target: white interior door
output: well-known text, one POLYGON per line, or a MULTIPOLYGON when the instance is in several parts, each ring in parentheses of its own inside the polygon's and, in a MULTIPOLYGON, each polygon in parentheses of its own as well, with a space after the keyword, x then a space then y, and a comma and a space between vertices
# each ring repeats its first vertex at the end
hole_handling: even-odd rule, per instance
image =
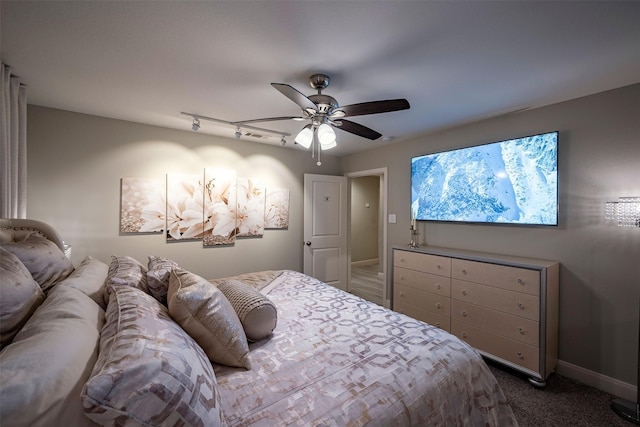
POLYGON ((348 233, 347 228, 348 178, 340 176, 305 174, 304 179, 304 273, 343 290, 347 289, 348 255, 347 251, 348 233))

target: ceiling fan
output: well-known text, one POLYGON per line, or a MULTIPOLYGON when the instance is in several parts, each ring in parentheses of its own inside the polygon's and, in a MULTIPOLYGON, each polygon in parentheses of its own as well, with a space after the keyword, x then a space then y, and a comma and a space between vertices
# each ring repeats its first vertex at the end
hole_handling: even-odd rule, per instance
POLYGON ((280 83, 270 83, 273 87, 299 106, 302 110, 302 116, 294 116, 274 117, 233 122, 234 125, 242 125, 250 123, 284 120, 306 120, 310 121, 296 137, 295 142, 307 148, 314 142, 314 134, 319 142, 319 149, 327 150, 336 146, 335 134, 332 127, 372 140, 376 140, 382 136, 379 132, 344 118, 354 116, 383 113, 402 110, 411 108, 407 99, 396 99, 376 101, 340 106, 334 97, 322 93, 322 90, 328 87, 330 80, 329 76, 322 74, 315 74, 309 77, 309 83, 312 88, 317 90, 317 94, 306 96, 288 84, 280 83))

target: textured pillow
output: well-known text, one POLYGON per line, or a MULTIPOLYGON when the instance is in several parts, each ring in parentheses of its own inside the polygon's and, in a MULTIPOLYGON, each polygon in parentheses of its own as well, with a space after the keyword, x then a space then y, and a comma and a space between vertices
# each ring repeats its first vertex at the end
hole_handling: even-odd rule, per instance
POLYGON ((2 247, 16 255, 27 268, 33 277, 46 294, 56 283, 65 278, 72 272, 74 268, 71 262, 57 245, 51 241, 37 234, 30 234, 25 240, 2 244, 2 247))
POLYGON ((61 420, 68 426, 86 426, 92 424, 83 413, 80 397, 82 387, 88 378, 97 358, 99 337, 104 321, 104 311, 87 296, 76 289, 56 285, 14 339, 0 354, 0 425, 5 426, 47 427, 61 425, 61 420))
POLYGON ((29 271, 16 256, 0 247, 0 349, 9 343, 27 321, 34 311, 42 302, 45 296, 38 283, 34 281, 29 271))
POLYGON ((168 293, 168 301, 169 313, 187 333, 196 340, 203 349, 211 361, 229 366, 250 368, 248 343, 241 323, 231 305, 222 292, 206 280, 190 272, 179 269, 172 269, 170 276, 170 283, 168 293))
POLYGON ((112 289, 106 315, 106 322, 101 334, 99 358, 89 379, 82 390, 81 398, 85 413, 90 419, 101 425, 119 426, 130 425, 157 426, 216 426, 225 425, 221 411, 220 398, 212 366, 203 351, 188 334, 171 319, 166 308, 151 296, 133 287, 119 286, 112 289))
POLYGON ((101 308, 106 309, 106 304, 104 299, 105 285, 105 280, 107 276, 109 266, 106 264, 88 255, 69 276, 58 284, 61 286, 68 286, 77 289, 81 291, 93 299, 101 308))
POLYGON ((269 336, 277 325, 277 311, 275 306, 269 299, 254 288, 237 280, 226 280, 217 285, 219 290, 224 294, 231 304, 239 318, 248 339, 252 341, 257 341, 269 336))
POLYGON ((169 275, 172 268, 179 268, 178 264, 169 259, 153 256, 148 256, 148 263, 147 282, 150 294, 163 304, 167 306, 167 293, 169 285, 169 275))
POLYGON ((105 306, 108 302, 111 291, 111 287, 116 286, 128 286, 137 288, 149 294, 147 283, 147 268, 135 259, 129 256, 116 256, 114 255, 109 266, 105 287, 104 300, 105 306))

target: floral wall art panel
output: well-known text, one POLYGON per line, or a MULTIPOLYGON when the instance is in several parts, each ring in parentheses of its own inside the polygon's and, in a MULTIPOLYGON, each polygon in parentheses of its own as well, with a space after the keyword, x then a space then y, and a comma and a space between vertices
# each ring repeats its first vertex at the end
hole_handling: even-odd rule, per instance
POLYGON ((203 237, 204 218, 203 199, 203 188, 202 183, 204 176, 204 172, 198 175, 167 173, 166 219, 167 241, 188 240, 201 240, 203 237))
POLYGON ((206 168, 204 180, 204 213, 203 246, 229 245, 234 244, 236 233, 236 174, 235 170, 220 169, 212 168, 206 168))
POLYGON ((237 237, 262 237, 264 233, 265 219, 265 186, 258 180, 247 178, 239 178, 237 181, 237 218, 236 222, 237 232, 237 237))
POLYGON ((121 178, 121 200, 120 231, 123 233, 161 233, 165 227, 165 185, 162 179, 158 179, 127 177, 121 178))
POLYGON ((266 192, 265 215, 265 229, 286 229, 289 225, 289 206, 290 192, 288 189, 267 187, 266 192))

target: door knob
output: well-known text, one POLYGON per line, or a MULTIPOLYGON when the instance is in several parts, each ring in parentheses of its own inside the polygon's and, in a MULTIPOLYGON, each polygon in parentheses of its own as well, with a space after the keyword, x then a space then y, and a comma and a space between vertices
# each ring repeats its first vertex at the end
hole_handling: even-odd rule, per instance
POLYGON ((311 246, 311 241, 307 241, 304 243, 308 246, 311 246))

